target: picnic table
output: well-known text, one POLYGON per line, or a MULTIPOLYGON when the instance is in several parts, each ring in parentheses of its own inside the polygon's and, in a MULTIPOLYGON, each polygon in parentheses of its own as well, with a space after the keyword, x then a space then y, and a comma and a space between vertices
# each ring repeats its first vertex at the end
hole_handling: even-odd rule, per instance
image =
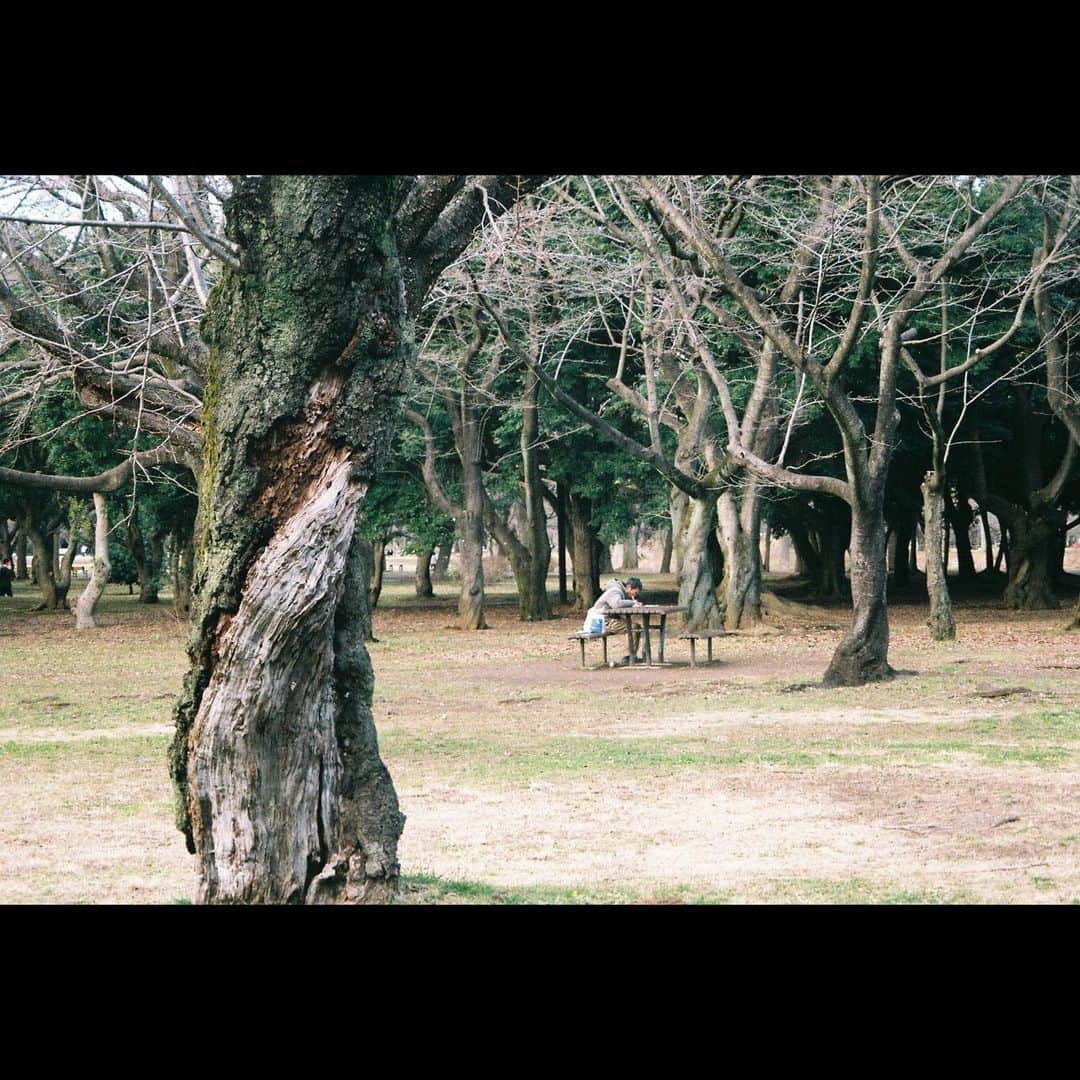
POLYGON ((649 665, 653 664, 651 645, 651 629, 659 629, 658 664, 664 664, 664 649, 667 617, 672 614, 688 611, 688 606, 651 604, 637 604, 632 607, 621 607, 608 613, 609 617, 624 617, 626 622, 628 645, 628 654, 630 658, 630 664, 634 665, 634 651, 632 646, 633 620, 639 619, 643 634, 645 663, 649 665), (655 616, 659 622, 652 623, 655 616))

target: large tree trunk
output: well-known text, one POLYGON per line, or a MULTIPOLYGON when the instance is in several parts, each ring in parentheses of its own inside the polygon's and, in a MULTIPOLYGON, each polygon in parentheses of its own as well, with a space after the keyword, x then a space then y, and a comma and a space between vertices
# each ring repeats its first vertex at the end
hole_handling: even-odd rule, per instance
POLYGON ((110 570, 108 547, 108 520, 106 502, 103 494, 94 491, 93 496, 95 511, 95 533, 93 569, 91 578, 76 604, 76 629, 96 628, 95 613, 97 603, 107 584, 110 570))
POLYGON ((189 649, 191 667, 180 703, 170 760, 179 795, 180 825, 199 861, 199 901, 268 903, 386 898, 399 875, 395 848, 403 823, 392 785, 378 753, 371 713, 373 677, 362 634, 364 551, 353 541, 359 506, 389 447, 402 382, 413 346, 403 276, 391 222, 396 202, 393 178, 264 177, 240 182, 228 206, 229 235, 243 250, 242 271, 225 270, 210 302, 204 326, 210 350, 205 413, 205 455, 200 487, 204 525, 197 576, 195 625, 189 649))
POLYGON ((0 563, 5 561, 11 556, 11 539, 8 528, 6 516, 0 516, 0 563))
POLYGON ((723 547, 723 577, 721 587, 724 627, 730 630, 755 625, 761 622, 761 589, 762 573, 759 538, 760 524, 760 499, 756 482, 748 477, 740 506, 734 491, 728 490, 720 495, 717 506, 720 539, 723 547))
POLYGON ((1059 521, 1047 514, 1032 520, 1019 513, 1012 523, 1015 540, 1008 552, 1008 580, 1003 597, 1004 607, 1021 610, 1053 610, 1061 606, 1054 590, 1056 571, 1056 546, 1059 541, 1059 521))
POLYGON ((692 630, 721 627, 724 619, 716 595, 721 567, 721 555, 716 532, 716 497, 701 499, 689 499, 678 545, 682 553, 678 603, 688 608, 685 618, 686 628, 692 630))
POLYGON ((573 581, 575 596, 574 611, 583 612, 590 608, 600 596, 599 568, 596 556, 596 539, 592 521, 592 505, 590 500, 571 492, 569 502, 572 542, 573 581))
POLYGON ((852 623, 835 652, 823 680, 825 686, 858 685, 891 677, 895 674, 887 659, 889 636, 886 601, 887 571, 885 553, 885 525, 879 495, 852 508, 852 521, 850 545, 850 575, 853 609, 852 623))
POLYGON ((926 473, 921 489, 923 498, 926 578, 930 607, 928 623, 932 639, 937 641, 954 640, 956 636, 956 628, 947 581, 946 565, 943 560, 943 529, 945 513, 944 492, 944 476, 939 472, 931 471, 926 473))
POLYGON ((429 598, 434 596, 431 577, 431 560, 434 550, 434 545, 430 544, 418 545, 415 579, 415 591, 418 598, 429 598))

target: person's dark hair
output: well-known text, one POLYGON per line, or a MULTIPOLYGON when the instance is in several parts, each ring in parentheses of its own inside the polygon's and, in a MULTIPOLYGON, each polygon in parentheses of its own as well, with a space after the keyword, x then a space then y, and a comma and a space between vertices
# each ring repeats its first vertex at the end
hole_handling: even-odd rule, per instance
POLYGON ((629 577, 623 584, 628 588, 634 588, 642 592, 642 584, 639 578, 635 577, 629 577))

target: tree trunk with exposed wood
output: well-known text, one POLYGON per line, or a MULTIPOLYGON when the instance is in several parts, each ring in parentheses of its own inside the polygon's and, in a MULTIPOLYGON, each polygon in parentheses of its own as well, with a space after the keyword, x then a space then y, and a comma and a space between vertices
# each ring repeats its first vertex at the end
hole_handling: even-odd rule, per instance
POLYGON ((204 518, 191 663, 178 715, 170 762, 179 793, 179 823, 200 863, 200 901, 272 903, 386 899, 398 878, 396 846, 403 822, 390 778, 379 756, 371 711, 372 669, 363 641, 364 550, 355 541, 357 510, 391 439, 399 389, 412 351, 411 325, 404 306, 403 277, 391 223, 394 204, 392 178, 267 177, 242 182, 230 205, 230 235, 245 248, 242 272, 226 271, 210 302, 205 331, 211 350, 206 408, 205 461, 200 487, 204 518))

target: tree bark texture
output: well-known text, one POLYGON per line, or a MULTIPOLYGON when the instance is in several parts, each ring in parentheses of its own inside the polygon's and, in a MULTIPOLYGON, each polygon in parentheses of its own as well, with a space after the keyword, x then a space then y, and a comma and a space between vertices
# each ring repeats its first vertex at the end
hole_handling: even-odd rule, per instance
POLYGON ((264 177, 241 182, 228 205, 228 235, 243 251, 241 270, 226 269, 211 298, 203 330, 210 350, 205 409, 205 457, 199 488, 204 522, 198 559, 194 629, 170 762, 178 793, 178 822, 199 862, 199 901, 263 903, 383 899, 394 887, 398 872, 396 845, 403 822, 390 779, 379 757, 371 716, 372 672, 362 633, 363 547, 353 542, 359 506, 389 447, 403 377, 414 347, 393 223, 395 192, 393 178, 264 177))
POLYGON ((889 634, 886 601, 887 570, 885 552, 885 524, 878 495, 877 501, 868 500, 852 507, 852 522, 850 546, 850 577, 853 607, 852 623, 835 652, 823 680, 824 686, 857 685, 892 677, 895 673, 887 661, 889 634))
POLYGON ((418 546, 415 579, 415 592, 418 598, 429 598, 434 595, 431 577, 431 558, 434 552, 434 545, 418 546))
POLYGON ((947 581, 946 567, 943 554, 945 505, 944 498, 944 478, 941 473, 932 470, 926 473, 921 489, 923 497, 926 577, 930 608, 928 623, 934 641, 955 641, 956 628, 947 581))
POLYGON ((761 563, 759 539, 760 525, 760 499, 756 482, 750 477, 742 494, 741 507, 735 492, 730 489, 721 493, 717 505, 719 536, 723 550, 723 577, 720 590, 723 598, 723 616, 725 629, 733 630, 759 624, 761 620, 761 563))
POLYGON ((95 615, 96 605, 108 582, 110 567, 108 548, 108 521, 106 501, 104 495, 94 491, 93 498, 95 513, 95 536, 93 569, 91 578, 76 604, 76 629, 90 629, 96 627, 95 615))
POLYGON ((719 628, 723 623, 723 615, 716 600, 721 568, 720 549, 716 533, 716 497, 700 499, 689 498, 681 525, 678 545, 681 552, 681 568, 679 578, 679 604, 687 606, 688 610, 684 618, 687 629, 719 628))
POLYGON ((569 505, 572 539, 572 563, 575 598, 574 611, 586 612, 600 596, 599 565, 596 556, 596 538, 592 520, 592 504, 590 500, 570 492, 569 505))
POLYGON ((1053 610, 1060 607, 1060 599, 1055 595, 1056 561, 1056 547, 1059 541, 1057 515, 1047 511, 1042 516, 1026 515, 1021 512, 1016 514, 1011 524, 1012 542, 1007 552, 1008 564, 1008 580, 1003 597, 1004 607, 1020 610, 1053 610))

